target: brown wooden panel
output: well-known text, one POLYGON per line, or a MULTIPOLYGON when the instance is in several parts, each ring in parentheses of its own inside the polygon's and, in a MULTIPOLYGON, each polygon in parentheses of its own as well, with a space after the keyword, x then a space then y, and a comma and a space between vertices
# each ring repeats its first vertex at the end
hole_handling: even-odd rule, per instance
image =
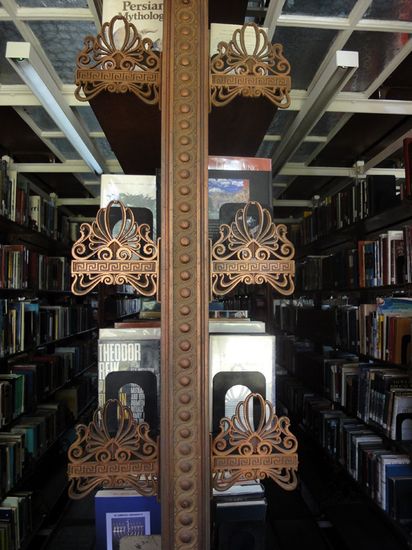
POLYGON ((55 156, 43 142, 12 107, 6 107, 2 106, 0 109, 1 132, 0 139, 0 153, 10 155, 16 162, 47 162, 55 160, 55 156))
POLYGON ((209 0, 209 23, 219 23, 243 25, 245 19, 248 0, 209 0))
POLYGON ((211 155, 244 156, 255 156, 264 136, 278 108, 265 98, 252 98, 238 96, 226 106, 213 108, 209 116, 209 151, 211 155))
POLYGON ((165 4, 165 13, 162 79, 162 233, 161 274, 161 352, 161 464, 162 548, 177 549, 209 550, 210 462, 209 446, 208 355, 208 284, 209 278, 207 228, 207 137, 209 92, 208 87, 208 65, 207 0, 168 0, 165 4))
POLYGON ((140 101, 133 93, 115 94, 101 91, 90 103, 112 149, 120 163, 125 174, 154 174, 160 166, 160 130, 161 114, 158 105, 148 105, 140 101))

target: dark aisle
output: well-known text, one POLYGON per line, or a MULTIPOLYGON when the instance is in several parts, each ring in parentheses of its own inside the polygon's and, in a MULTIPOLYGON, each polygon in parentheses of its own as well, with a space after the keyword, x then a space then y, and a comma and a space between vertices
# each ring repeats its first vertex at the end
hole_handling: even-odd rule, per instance
MULTIPOLYGON (((356 484, 324 458, 304 435, 295 430, 299 443, 300 475, 301 482, 297 490, 292 492, 283 491, 271 481, 264 481, 268 503, 266 549, 271 550, 301 550, 303 546, 321 550, 408 550, 408 546, 404 538, 397 534, 387 518, 378 508, 359 492, 356 484)), ((55 529, 44 548, 37 544, 29 550, 93 550, 95 541, 94 528, 94 505, 93 496, 81 500, 68 502, 61 520, 54 525, 55 529)))

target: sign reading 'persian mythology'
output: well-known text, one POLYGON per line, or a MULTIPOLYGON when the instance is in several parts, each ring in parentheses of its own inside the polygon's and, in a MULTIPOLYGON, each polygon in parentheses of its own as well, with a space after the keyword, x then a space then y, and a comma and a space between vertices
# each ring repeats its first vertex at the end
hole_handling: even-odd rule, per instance
POLYGON ((126 18, 128 22, 134 24, 142 38, 150 38, 154 45, 154 50, 161 50, 163 15, 163 1, 155 2, 144 0, 139 1, 123 0, 103 0, 103 22, 109 22, 114 16, 121 15, 126 18))

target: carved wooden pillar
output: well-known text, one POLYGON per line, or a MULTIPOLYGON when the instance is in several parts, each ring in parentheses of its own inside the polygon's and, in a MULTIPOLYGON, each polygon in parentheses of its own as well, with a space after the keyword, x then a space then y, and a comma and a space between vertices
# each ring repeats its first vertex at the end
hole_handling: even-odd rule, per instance
POLYGON ((161 468, 162 546, 167 549, 209 549, 209 487, 210 483, 208 401, 208 292, 209 277, 207 231, 207 159, 208 85, 208 39, 207 26, 208 4, 206 0, 167 0, 165 4, 162 79, 162 238, 161 273, 162 329, 161 468))

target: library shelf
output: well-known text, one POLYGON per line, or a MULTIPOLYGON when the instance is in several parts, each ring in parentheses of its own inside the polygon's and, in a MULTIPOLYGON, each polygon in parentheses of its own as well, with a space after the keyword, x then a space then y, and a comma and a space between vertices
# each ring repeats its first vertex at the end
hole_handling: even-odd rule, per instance
POLYGON ((303 244, 297 247, 296 260, 302 259, 308 255, 324 253, 331 249, 348 243, 352 243, 362 239, 367 235, 398 227, 406 223, 412 219, 412 200, 404 199, 401 203, 385 211, 347 226, 331 232, 327 235, 321 236, 309 243, 303 244))
POLYGON ((41 348, 47 347, 51 345, 55 345, 67 340, 77 337, 80 337, 93 332, 99 328, 96 324, 95 326, 60 338, 55 340, 46 341, 39 344, 28 349, 22 350, 12 354, 6 354, 0 359, 4 360, 8 360, 17 357, 21 355, 28 354, 37 350, 41 348))

